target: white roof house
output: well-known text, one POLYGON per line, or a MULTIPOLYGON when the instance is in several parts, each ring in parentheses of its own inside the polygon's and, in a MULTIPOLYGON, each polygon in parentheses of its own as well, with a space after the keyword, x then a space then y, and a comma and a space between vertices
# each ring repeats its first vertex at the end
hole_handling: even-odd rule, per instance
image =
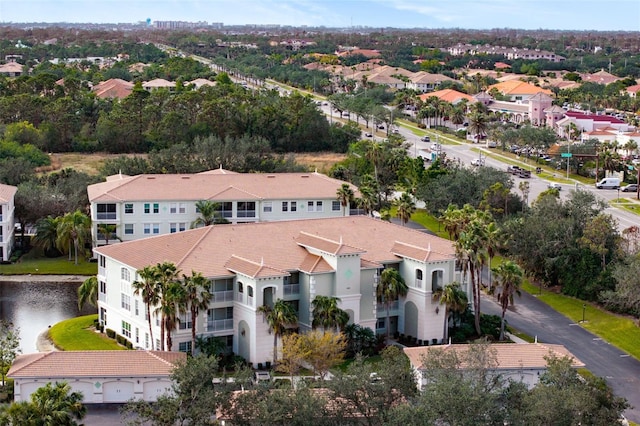
MULTIPOLYGON (((190 228, 192 224, 200 215, 196 210, 196 201, 207 200, 218 203, 220 216, 232 223, 304 219, 349 215, 349 209, 341 206, 337 198, 337 191, 344 182, 319 173, 237 173, 220 169, 194 174, 155 174, 131 176, 123 175, 109 176, 105 182, 90 185, 87 189, 90 205, 94 240, 97 246, 116 240, 112 235, 109 242, 98 231, 99 225, 112 225, 119 240, 128 241, 151 236, 183 231, 190 228)), ((350 185, 353 191, 357 194, 357 187, 350 185)))
MULTIPOLYGON (((132 292, 131 283, 138 279, 137 270, 165 261, 174 263, 183 274, 199 272, 209 279, 212 302, 193 322, 188 313, 182 315, 180 325, 172 332, 173 350, 186 351, 190 349, 191 327, 195 325, 197 336, 218 336, 236 353, 253 364, 272 360, 273 338, 259 308, 281 299, 291 304, 298 313, 299 328, 303 331, 310 329, 312 301, 316 295, 333 296, 340 298, 339 306, 349 314, 350 322, 385 333, 386 305, 377 303, 375 295, 379 275, 384 267, 396 267, 408 285, 408 294, 390 303, 390 332, 399 332, 423 341, 442 340, 445 319, 432 295, 433 290, 460 279, 460 272, 455 270, 455 251, 450 241, 412 229, 364 216, 349 216, 308 220, 219 225, 97 248, 100 289, 98 301, 99 320, 142 349, 159 349, 160 326, 152 313, 153 341, 149 333, 149 325, 142 300, 132 292)), ((463 287, 471 300, 470 288, 466 283, 463 287)))
POLYGON ((14 243, 15 222, 14 215, 15 209, 14 198, 17 191, 17 187, 3 184, 0 184, 0 261, 9 261, 14 243))

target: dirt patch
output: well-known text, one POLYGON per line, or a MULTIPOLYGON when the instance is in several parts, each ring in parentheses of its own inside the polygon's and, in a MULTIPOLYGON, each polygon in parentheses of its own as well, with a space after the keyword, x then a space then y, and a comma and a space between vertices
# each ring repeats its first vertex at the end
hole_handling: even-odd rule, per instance
POLYGON ((296 162, 308 166, 311 171, 316 171, 327 174, 332 166, 346 158, 346 154, 327 152, 321 152, 319 153, 304 153, 294 154, 296 162))
MULTIPOLYGON (((107 159, 116 158, 121 156, 124 154, 117 154, 95 153, 90 154, 84 153, 57 153, 55 154, 51 154, 51 165, 37 170, 39 172, 45 173, 53 171, 57 171, 68 168, 91 175, 96 175, 100 174, 100 169, 107 159)), ((146 154, 138 154, 135 156, 146 156, 146 154)))

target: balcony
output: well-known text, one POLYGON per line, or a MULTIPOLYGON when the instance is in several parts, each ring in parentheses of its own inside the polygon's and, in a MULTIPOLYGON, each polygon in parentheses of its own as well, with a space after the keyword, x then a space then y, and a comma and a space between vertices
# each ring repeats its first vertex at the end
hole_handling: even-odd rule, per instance
POLYGON ((212 320, 207 320, 207 331, 212 332, 218 331, 233 330, 233 320, 231 317, 230 319, 212 320))
POLYGON ((235 299, 237 302, 244 303, 244 294, 242 293, 237 293, 235 299))
POLYGON ((290 295, 298 295, 300 292, 300 285, 298 284, 286 284, 282 287, 284 287, 284 294, 285 296, 290 295))
POLYGON ((415 287, 421 289, 423 288, 423 280, 419 279, 415 279, 415 287))
POLYGON ((117 218, 117 213, 113 212, 98 212, 100 213, 96 213, 96 219, 99 220, 116 220, 117 218))
MULTIPOLYGON (((399 301, 397 300, 392 302, 389 305, 389 311, 390 313, 397 312, 399 309, 399 301)), ((384 303, 377 303, 376 309, 378 313, 385 313, 386 315, 386 304, 384 303)))
POLYGON ((255 218, 256 216, 256 211, 254 210, 247 210, 243 211, 237 211, 237 217, 240 218, 255 218))
POLYGON ((212 293, 212 302, 216 303, 219 302, 230 302, 234 300, 234 291, 232 290, 228 290, 224 291, 217 291, 212 293))

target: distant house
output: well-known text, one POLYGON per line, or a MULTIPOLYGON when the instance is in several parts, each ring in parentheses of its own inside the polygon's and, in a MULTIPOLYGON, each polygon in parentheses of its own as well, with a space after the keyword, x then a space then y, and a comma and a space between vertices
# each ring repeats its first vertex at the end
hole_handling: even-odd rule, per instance
POLYGON ((470 103, 476 102, 476 100, 473 96, 457 91, 453 89, 444 89, 419 95, 419 97, 423 102, 432 97, 436 97, 453 105, 455 105, 463 100, 466 100, 470 103))
POLYGON ((134 84, 130 82, 121 79, 113 78, 96 84, 92 89, 98 98, 115 98, 124 99, 132 93, 134 84))
POLYGON ((124 403, 132 399, 137 399, 152 402, 157 400, 159 396, 170 393, 172 389, 171 373, 177 363, 186 360, 186 354, 177 352, 141 351, 54 351, 19 355, 13 363, 6 377, 14 379, 14 402, 27 401, 35 391, 48 383, 66 382, 70 385, 73 392, 81 392, 83 396, 82 402, 86 404, 124 403))
POLYGON ((17 187, 8 185, 0 184, 0 261, 9 261, 14 243, 14 234, 15 230, 14 213, 15 207, 14 202, 14 198, 17 191, 17 187))
POLYGON ((176 88, 176 83, 168 81, 164 79, 159 78, 149 81, 143 82, 142 85, 143 89, 150 91, 163 88, 173 92, 176 88))
POLYGON ((542 93, 553 97, 553 91, 546 89, 518 80, 509 80, 492 85, 487 88, 488 91, 495 89, 503 95, 509 97, 509 100, 514 102, 527 100, 537 94, 542 93))
POLYGON ((217 83, 203 78, 199 78, 189 82, 185 82, 185 86, 189 85, 193 85, 196 89, 199 89, 204 86, 215 86, 216 84, 217 83))
POLYGON ((5 64, 0 65, 0 74, 9 77, 20 77, 23 73, 23 65, 13 61, 5 64))
POLYGON ((440 74, 433 74, 420 71, 409 77, 410 81, 407 85, 407 88, 415 90, 421 92, 427 92, 435 90, 442 82, 449 81, 455 81, 455 80, 447 76, 440 74))
POLYGON ((625 91, 627 95, 633 98, 635 98, 638 96, 638 92, 640 92, 640 84, 635 85, 629 86, 625 89, 624 93, 625 91))
POLYGON ((583 74, 579 74, 583 82, 589 82, 606 85, 620 80, 620 78, 603 70, 597 72, 589 74, 590 73, 583 74))
MULTIPOLYGON (((561 358, 566 356, 572 359, 572 367, 577 368, 584 367, 584 363, 574 357, 565 347, 561 345, 534 343, 513 344, 503 343, 499 344, 491 344, 490 349, 494 352, 497 363, 497 367, 494 372, 502 375, 504 379, 509 379, 521 382, 531 388, 537 384, 540 376, 547 370, 547 361, 544 357, 554 356, 561 358)), ((449 345, 405 348, 404 352, 408 356, 417 381, 418 388, 422 390, 427 383, 424 372, 423 362, 435 351, 455 351, 460 358, 469 350, 470 345, 464 344, 449 345)), ((461 368, 465 368, 464 363, 461 368)))

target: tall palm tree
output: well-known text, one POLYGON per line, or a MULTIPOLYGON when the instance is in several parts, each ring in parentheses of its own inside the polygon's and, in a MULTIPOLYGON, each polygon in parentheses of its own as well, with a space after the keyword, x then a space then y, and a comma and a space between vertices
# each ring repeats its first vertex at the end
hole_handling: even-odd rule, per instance
POLYGON ((269 327, 269 332, 274 334, 273 363, 275 367, 277 360, 277 352, 278 338, 284 333, 286 329, 297 324, 298 319, 295 311, 292 305, 281 299, 278 299, 273 306, 265 305, 259 307, 257 311, 263 313, 269 327))
POLYGON ((486 115, 482 112, 478 111, 473 111, 469 116, 469 131, 476 134, 476 142, 479 143, 483 134, 485 134, 487 127, 487 119, 486 115))
POLYGON ((96 276, 92 276, 86 279, 79 287, 77 291, 78 297, 78 308, 80 311, 86 302, 93 306, 97 306, 98 294, 98 281, 96 276))
POLYGON ((98 224, 97 227, 98 232, 104 236, 105 244, 109 246, 109 241, 115 239, 121 241, 120 237, 117 234, 117 224, 98 224))
POLYGON ((55 255, 53 254, 61 255, 57 248, 58 232, 58 228, 60 220, 60 217, 48 216, 37 221, 36 226, 36 234, 33 239, 34 245, 35 245, 43 249, 45 255, 55 255))
POLYGON ((191 354, 195 355, 196 337, 196 322, 199 312, 207 310, 213 297, 208 290, 209 286, 209 280, 202 275, 201 273, 192 271, 191 276, 183 275, 183 280, 186 302, 191 314, 192 328, 191 354))
POLYGON ((444 341, 448 340, 448 326, 450 313, 456 313, 460 314, 465 311, 468 303, 468 300, 465 292, 460 289, 460 284, 456 282, 452 282, 452 283, 445 285, 444 288, 436 290, 433 294, 433 299, 440 302, 440 304, 445 306, 444 317, 445 317, 444 334, 444 341))
POLYGON ((416 211, 415 203, 412 198, 408 193, 404 192, 398 199, 394 200, 394 203, 397 208, 396 216, 400 219, 403 226, 408 222, 412 214, 416 211))
POLYGON ((349 184, 343 183, 337 191, 337 197, 340 203, 343 208, 343 216, 346 216, 347 209, 350 205, 354 198, 354 193, 349 184))
POLYGON ((481 335, 480 322, 480 297, 482 281, 481 274, 483 267, 486 263, 487 254, 486 250, 485 225, 482 219, 474 218, 466 227, 464 231, 460 233, 460 237, 455 243, 456 247, 463 255, 464 261, 468 264, 465 268, 469 271, 473 293, 474 317, 476 333, 481 335))
POLYGON ((170 294, 178 291, 171 286, 176 282, 179 275, 176 265, 170 262, 163 262, 156 265, 159 290, 159 302, 160 306, 156 309, 156 313, 161 315, 161 319, 160 324, 161 328, 160 332, 161 344, 160 350, 165 351, 165 335, 168 325, 172 327, 175 320, 173 317, 176 303, 175 299, 177 294, 170 294))
POLYGON ((208 226, 219 223, 224 223, 223 219, 220 214, 220 204, 209 200, 200 200, 195 203, 196 209, 200 215, 192 224, 191 227, 194 228, 202 226, 208 226))
POLYGON ((174 281, 170 281, 164 288, 162 296, 161 304, 159 308, 163 319, 163 326, 166 336, 166 350, 170 352, 172 349, 172 331, 178 326, 180 313, 181 314, 187 311, 186 290, 180 282, 174 281))
POLYGON ((498 302, 501 306, 502 311, 501 316, 500 340, 504 340, 505 318, 505 314, 508 307, 513 304, 513 298, 514 294, 520 295, 520 289, 523 279, 523 272, 519 266, 512 261, 508 260, 493 269, 495 276, 496 288, 495 292, 498 302))
POLYGON ((328 329, 335 329, 338 331, 344 327, 349 322, 349 314, 338 306, 340 299, 336 297, 317 295, 312 302, 312 314, 313 318, 312 325, 313 330, 319 326, 325 331, 328 329))
POLYGON ((67 246, 69 247, 69 260, 71 260, 71 248, 73 245, 75 264, 78 265, 78 253, 81 246, 84 247, 84 243, 89 239, 91 227, 91 222, 90 218, 79 210, 76 211, 65 214, 60 220, 58 224, 57 233, 58 238, 57 241, 58 248, 62 249, 67 246))
POLYGON ((385 303, 386 309, 386 338, 389 339, 390 327, 390 304, 397 299, 406 295, 408 291, 408 287, 398 270, 391 268, 383 269, 376 291, 377 297, 381 302, 385 303))
POLYGON ((138 270, 137 273, 140 278, 132 283, 132 287, 134 290, 134 295, 141 295, 144 304, 146 309, 146 316, 149 326, 149 333, 151 341, 151 349, 154 350, 155 343, 153 338, 151 312, 151 306, 154 306, 158 304, 160 300, 160 293, 158 271, 155 267, 149 266, 145 266, 142 270, 138 270))

